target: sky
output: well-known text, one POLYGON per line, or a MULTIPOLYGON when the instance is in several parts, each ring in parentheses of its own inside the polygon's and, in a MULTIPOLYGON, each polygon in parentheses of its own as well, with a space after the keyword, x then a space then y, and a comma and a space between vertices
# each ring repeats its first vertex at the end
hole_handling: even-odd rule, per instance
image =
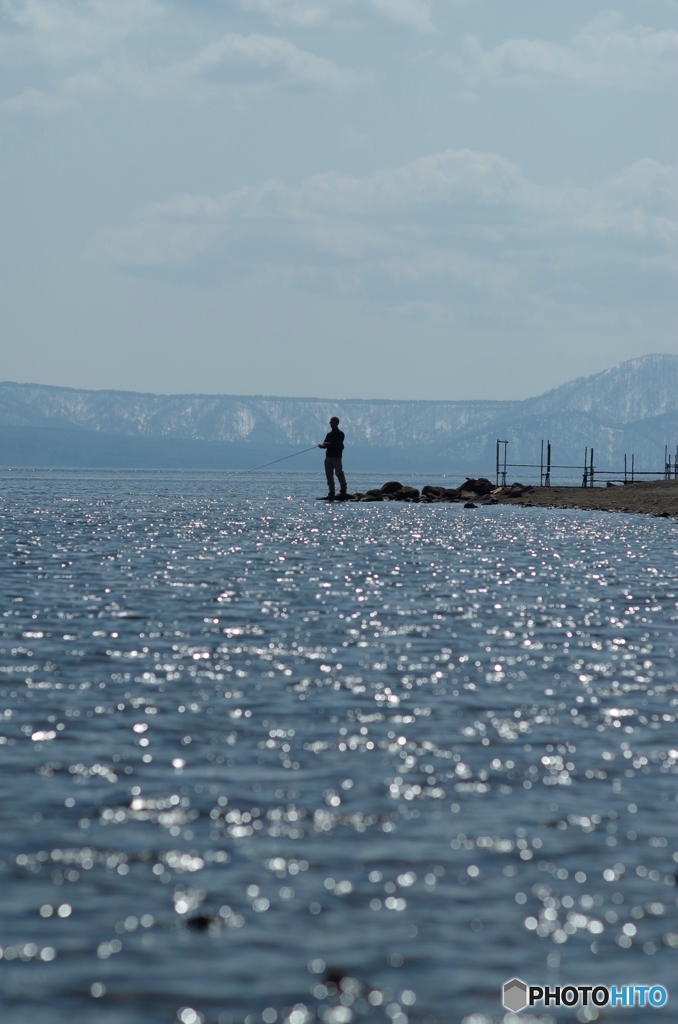
POLYGON ((678 0, 624 0, 608 7, 591 0, 207 0, 0 0, 0 380, 144 391, 408 399, 523 398, 646 353, 678 353, 678 0))

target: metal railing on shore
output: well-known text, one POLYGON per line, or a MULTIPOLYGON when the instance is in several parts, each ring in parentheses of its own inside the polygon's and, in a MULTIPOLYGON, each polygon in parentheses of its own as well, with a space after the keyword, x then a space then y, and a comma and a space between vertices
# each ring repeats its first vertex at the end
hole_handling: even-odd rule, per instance
POLYGON ((512 469, 530 469, 539 470, 539 486, 550 487, 552 483, 552 474, 557 471, 576 471, 582 488, 593 487, 597 484, 632 483, 644 478, 659 480, 678 480, 678 444, 673 459, 669 451, 669 445, 665 445, 663 469, 651 470, 636 470, 635 465, 635 453, 631 454, 630 459, 625 453, 623 470, 603 469, 595 465, 593 447, 586 448, 583 464, 578 465, 553 463, 552 458, 552 446, 550 440, 541 440, 540 463, 508 463, 508 440, 496 439, 496 486, 507 486, 508 471, 512 469))

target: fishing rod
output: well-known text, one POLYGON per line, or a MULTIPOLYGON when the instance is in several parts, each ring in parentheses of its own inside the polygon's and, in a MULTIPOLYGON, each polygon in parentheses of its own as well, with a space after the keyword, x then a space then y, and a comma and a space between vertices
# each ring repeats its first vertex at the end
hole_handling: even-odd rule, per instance
POLYGON ((318 445, 315 445, 303 450, 273 461, 258 467, 254 467, 246 472, 251 472, 259 470, 286 460, 296 456, 312 450, 318 447, 318 445))

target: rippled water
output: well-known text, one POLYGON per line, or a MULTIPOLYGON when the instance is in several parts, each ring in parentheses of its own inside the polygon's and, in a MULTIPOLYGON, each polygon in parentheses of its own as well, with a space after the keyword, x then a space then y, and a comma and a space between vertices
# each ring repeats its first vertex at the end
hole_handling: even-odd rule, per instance
MULTIPOLYGON (((349 1023, 366 1017, 396 1024, 536 1020, 503 1015, 500 985, 516 974, 531 984, 665 984, 671 995, 678 949, 676 909, 678 740, 676 524, 648 517, 558 510, 381 504, 330 506, 312 501, 320 479, 301 475, 4 472, 0 477, 0 760, 3 782, 0 816, 0 984, 3 1024, 165 1024, 349 1023)), ((667 1010, 602 1011, 600 1019, 644 1021, 670 1018, 667 1010)), ((543 1011, 540 1021, 596 1019, 596 1011, 543 1011)))

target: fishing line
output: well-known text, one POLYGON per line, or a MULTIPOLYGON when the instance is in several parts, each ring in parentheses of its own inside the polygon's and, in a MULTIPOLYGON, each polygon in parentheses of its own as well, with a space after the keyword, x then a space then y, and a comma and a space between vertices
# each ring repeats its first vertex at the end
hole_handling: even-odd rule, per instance
POLYGON ((255 467, 245 471, 250 472, 259 470, 286 460, 296 456, 312 450, 318 447, 318 445, 314 445, 309 448, 303 450, 273 461, 258 467, 255 467))

